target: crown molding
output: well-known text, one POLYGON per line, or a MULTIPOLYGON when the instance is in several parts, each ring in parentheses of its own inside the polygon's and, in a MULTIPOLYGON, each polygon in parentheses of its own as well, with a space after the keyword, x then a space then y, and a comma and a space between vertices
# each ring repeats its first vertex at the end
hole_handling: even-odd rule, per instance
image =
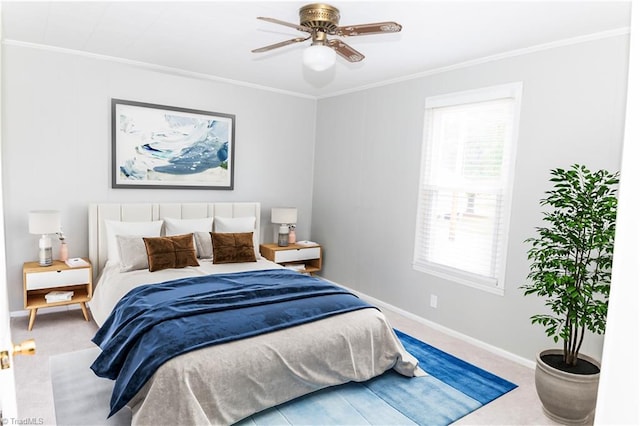
POLYGON ((130 66, 173 75, 236 85, 255 89, 268 91, 297 97, 316 100, 315 96, 275 88, 242 81, 225 78, 209 74, 190 71, 182 69, 154 64, 146 62, 77 50, 41 44, 9 39, 5 39, 1 42, 5 46, 14 46, 34 49, 77 56, 93 59, 123 64, 130 66))
POLYGON ((434 75, 487 63, 547 50, 603 39, 613 37, 621 36, 630 34, 630 27, 623 27, 617 29, 594 33, 581 36, 558 40, 551 42, 483 57, 443 67, 433 69, 397 78, 358 87, 317 97, 318 99, 329 98, 397 83, 416 79, 434 75))

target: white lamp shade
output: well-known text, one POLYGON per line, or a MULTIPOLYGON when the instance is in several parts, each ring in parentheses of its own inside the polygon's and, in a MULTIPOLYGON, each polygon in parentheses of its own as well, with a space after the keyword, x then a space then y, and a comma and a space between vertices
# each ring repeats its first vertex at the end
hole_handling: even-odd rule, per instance
POLYGON ((271 222, 277 224, 295 224, 297 221, 297 208, 286 207, 284 208, 272 208, 271 215, 271 222))
POLYGON ((29 233, 42 235, 47 234, 53 234, 59 232, 61 227, 60 216, 60 212, 55 210, 40 210, 29 212, 29 233))
POLYGON ((312 70, 317 71, 323 71, 332 67, 336 61, 336 53, 334 49, 323 45, 317 44, 319 45, 312 45, 306 48, 303 52, 303 64, 312 70))

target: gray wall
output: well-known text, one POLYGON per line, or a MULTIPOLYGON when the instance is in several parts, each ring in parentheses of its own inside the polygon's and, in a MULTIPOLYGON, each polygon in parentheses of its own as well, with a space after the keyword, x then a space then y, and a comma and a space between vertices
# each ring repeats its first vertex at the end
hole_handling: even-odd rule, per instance
MULTIPOLYGON (((593 169, 619 170, 624 120, 628 58, 628 36, 617 36, 513 57, 458 69, 319 101, 315 161, 312 236, 325 244, 325 263, 324 276, 429 320, 525 358, 533 359, 537 350, 555 345, 540 326, 532 326, 528 319, 532 314, 544 312, 543 301, 532 296, 524 298, 518 287, 524 283, 528 270, 524 240, 533 235, 534 227, 542 224, 538 202, 548 188, 549 169, 581 162, 593 169), (412 264, 425 97, 505 83, 523 81, 523 93, 507 263, 505 295, 498 296, 413 270, 412 264), (438 308, 429 308, 430 294, 438 295, 438 308)), ((584 353, 600 357, 603 337, 595 336, 584 347, 584 353)))
MULTIPOLYGON (((94 202, 154 202, 261 201, 263 241, 273 241, 273 229, 270 223, 270 208, 280 206, 295 206, 299 209, 297 234, 300 239, 309 239, 316 100, 192 77, 175 75, 105 60, 19 46, 4 45, 2 51, 3 121, 2 156, 7 256, 7 279, 10 311, 23 309, 21 268, 24 261, 37 260, 38 236, 28 234, 27 218, 29 209, 57 209, 61 210, 63 230, 68 236, 70 256, 87 256, 87 204, 94 202), (234 191, 111 189, 110 98, 116 98, 232 114, 236 115, 235 187, 234 191)), ((58 244, 54 243, 54 258, 58 244)))

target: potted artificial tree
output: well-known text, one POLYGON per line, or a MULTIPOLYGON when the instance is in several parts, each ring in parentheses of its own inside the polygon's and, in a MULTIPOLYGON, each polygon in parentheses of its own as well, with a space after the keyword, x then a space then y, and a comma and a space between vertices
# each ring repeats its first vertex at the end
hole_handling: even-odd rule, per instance
POLYGON ((556 342, 563 340, 563 348, 542 351, 537 357, 535 377, 537 391, 545 412, 550 418, 565 424, 586 422, 595 409, 600 366, 597 361, 579 353, 587 330, 602 335, 605 330, 613 254, 617 200, 616 195, 619 174, 601 170, 592 173, 585 166, 573 165, 569 170, 555 169, 551 171, 553 187, 541 201, 541 206, 551 208, 543 213, 545 226, 536 228, 537 236, 526 240, 531 246, 528 252, 531 267, 527 284, 522 286, 525 295, 533 294, 545 298, 550 312, 531 316, 531 322, 544 326, 546 334, 556 342))

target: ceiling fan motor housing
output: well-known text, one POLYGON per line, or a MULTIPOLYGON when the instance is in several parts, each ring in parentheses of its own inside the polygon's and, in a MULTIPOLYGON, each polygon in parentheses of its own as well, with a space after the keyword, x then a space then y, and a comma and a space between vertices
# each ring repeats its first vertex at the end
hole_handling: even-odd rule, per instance
POLYGON ((304 6, 299 10, 300 24, 302 26, 310 28, 331 34, 337 29, 340 18, 340 13, 338 9, 327 4, 317 3, 304 6))

